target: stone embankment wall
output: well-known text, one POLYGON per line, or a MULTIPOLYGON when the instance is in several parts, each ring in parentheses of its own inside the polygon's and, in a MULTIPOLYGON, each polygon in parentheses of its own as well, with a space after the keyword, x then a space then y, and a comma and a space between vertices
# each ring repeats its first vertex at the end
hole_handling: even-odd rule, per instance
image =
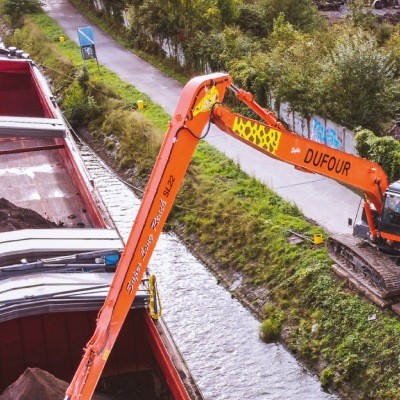
POLYGON ((271 101, 272 107, 282 120, 287 123, 292 130, 297 133, 312 140, 325 144, 330 147, 341 150, 345 152, 357 155, 355 136, 354 132, 320 116, 314 115, 309 119, 303 118, 296 113, 290 110, 290 105, 283 102, 277 110, 274 106, 274 100, 271 101))

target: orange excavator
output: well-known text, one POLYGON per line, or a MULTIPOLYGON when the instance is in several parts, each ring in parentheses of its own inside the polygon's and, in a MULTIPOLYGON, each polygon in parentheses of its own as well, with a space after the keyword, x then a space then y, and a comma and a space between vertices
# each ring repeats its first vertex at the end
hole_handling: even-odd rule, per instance
MULTIPOLYGON (((169 128, 144 194, 142 202, 105 302, 98 315, 96 330, 86 346, 82 360, 66 393, 65 400, 90 399, 135 296, 161 232, 181 185, 198 142, 202 139, 212 123, 227 133, 271 157, 293 165, 297 169, 326 176, 358 190, 364 194, 364 208, 362 221, 355 227, 354 234, 391 253, 395 253, 400 244, 400 210, 391 204, 400 199, 400 182, 390 185, 384 171, 377 164, 302 137, 286 128, 273 113, 258 105, 251 94, 233 85, 231 77, 223 72, 193 78, 184 88, 175 113, 169 124, 169 128), (222 103, 227 89, 232 90, 238 99, 249 107, 262 121, 251 119, 233 112, 222 103)), ((379 257, 357 253, 358 247, 333 237, 331 247, 336 255, 360 269, 362 275, 374 283, 382 298, 400 294, 400 274, 395 267, 395 262, 386 257, 381 262, 379 257)))

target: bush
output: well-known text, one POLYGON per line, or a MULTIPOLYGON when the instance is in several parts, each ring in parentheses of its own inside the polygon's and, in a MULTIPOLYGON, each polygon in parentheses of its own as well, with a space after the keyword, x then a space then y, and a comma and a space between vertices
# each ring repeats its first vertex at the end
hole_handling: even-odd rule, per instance
POLYGON ((6 0, 3 4, 2 8, 2 12, 10 17, 11 23, 14 25, 18 24, 22 16, 26 14, 35 13, 41 11, 40 1, 36 0, 6 0))
POLYGON ((57 49, 52 43, 48 43, 48 39, 44 33, 38 29, 36 25, 30 21, 25 21, 24 27, 20 29, 16 29, 13 34, 7 37, 6 40, 8 46, 14 46, 25 51, 27 53, 34 55, 35 62, 45 69, 46 77, 50 79, 53 85, 53 93, 56 94, 60 91, 62 91, 75 79, 76 70, 70 58, 57 49))
POLYGON ((321 97, 322 114, 338 123, 346 126, 352 129, 356 126, 361 126, 376 131, 380 131, 384 125, 395 118, 399 110, 400 88, 400 81, 396 79, 394 66, 389 56, 377 46, 376 37, 357 30, 345 34, 337 42, 331 53, 324 62, 319 84, 321 97))
POLYGON ((268 303, 264 307, 264 311, 267 315, 267 317, 262 323, 259 328, 260 336, 262 340, 268 343, 276 341, 280 338, 281 330, 284 319, 284 314, 282 310, 278 309, 276 305, 272 303, 268 303))
POLYGON ((400 143, 395 139, 391 137, 376 137, 372 131, 365 129, 358 129, 356 136, 356 148, 360 156, 371 160, 379 164, 383 168, 387 175, 390 182, 400 179, 400 143))
POLYGON ((279 339, 281 330, 281 326, 276 320, 270 319, 265 319, 260 326, 260 335, 261 339, 267 343, 275 342, 275 341, 279 339))
POLYGON ((321 384, 324 389, 326 389, 330 386, 331 386, 334 380, 335 374, 333 370, 329 367, 326 367, 321 373, 320 378, 321 384))
POLYGON ((65 116, 73 126, 79 125, 83 125, 85 126, 94 119, 98 117, 100 113, 100 108, 97 104, 92 96, 86 94, 84 90, 76 80, 65 92, 65 97, 63 101, 63 107, 65 111, 65 116))
POLYGON ((115 141, 110 138, 106 137, 103 142, 104 146, 104 148, 110 151, 114 149, 116 146, 115 141))

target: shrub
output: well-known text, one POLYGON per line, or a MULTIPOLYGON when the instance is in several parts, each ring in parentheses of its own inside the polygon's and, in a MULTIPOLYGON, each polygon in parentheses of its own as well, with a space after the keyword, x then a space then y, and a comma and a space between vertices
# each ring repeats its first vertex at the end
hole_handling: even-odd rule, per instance
POLYGON ((395 139, 391 137, 376 137, 372 131, 365 129, 359 129, 356 135, 356 148, 360 156, 371 160, 379 164, 383 168, 387 175, 390 182, 400 179, 400 143, 395 139))
POLYGON ((77 81, 72 83, 65 93, 65 97, 63 101, 63 107, 65 111, 65 116, 73 126, 76 125, 82 125, 86 126, 90 121, 98 117, 100 112, 100 108, 97 104, 92 96, 86 94, 84 90, 77 81))
POLYGON ((328 367, 323 370, 322 371, 320 377, 321 384, 324 389, 326 389, 330 386, 331 386, 334 380, 335 373, 334 372, 331 367, 328 367))
POLYGON ((6 0, 3 4, 1 11, 5 14, 9 16, 12 24, 14 25, 18 24, 22 16, 26 14, 39 12, 41 9, 40 2, 37 0, 6 0))
POLYGON ((105 149, 109 150, 113 150, 116 146, 115 142, 110 138, 105 138, 103 142, 104 144, 105 149))
POLYGON ((264 312, 267 314, 267 318, 263 321, 259 328, 260 334, 261 339, 268 343, 273 342, 279 339, 281 332, 282 325, 284 320, 284 314, 282 310, 278 309, 274 303, 268 303, 264 308, 264 312))
POLYGON ((127 168, 134 167, 138 168, 139 175, 144 176, 150 173, 158 150, 161 143, 159 133, 155 130, 154 126, 145 119, 141 113, 130 110, 118 109, 107 111, 101 130, 104 135, 115 135, 121 143, 119 150, 120 162, 121 166, 127 168))
POLYGON ((273 342, 280 338, 281 326, 276 320, 270 319, 265 319, 260 326, 260 336, 262 340, 268 343, 273 342))
POLYGON ((381 130, 382 126, 397 115, 399 108, 400 84, 399 80, 394 78, 394 66, 389 56, 377 46, 375 37, 360 31, 349 32, 342 36, 324 62, 319 84, 323 101, 321 105, 323 114, 336 122, 352 129, 359 125, 377 131, 381 130))
POLYGON ((35 62, 45 69, 45 73, 55 87, 53 87, 53 94, 61 91, 69 85, 75 76, 76 69, 70 59, 52 44, 48 42, 46 35, 31 21, 25 21, 24 27, 20 29, 16 29, 13 34, 6 38, 7 45, 16 47, 22 49, 27 53, 34 55, 35 62))

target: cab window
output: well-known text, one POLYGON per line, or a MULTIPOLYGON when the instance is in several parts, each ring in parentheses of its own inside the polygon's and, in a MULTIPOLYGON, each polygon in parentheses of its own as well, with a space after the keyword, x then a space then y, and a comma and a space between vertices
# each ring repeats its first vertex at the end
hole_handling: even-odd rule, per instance
POLYGON ((391 194, 387 194, 385 201, 382 220, 385 222, 393 224, 400 224, 400 196, 391 194))

